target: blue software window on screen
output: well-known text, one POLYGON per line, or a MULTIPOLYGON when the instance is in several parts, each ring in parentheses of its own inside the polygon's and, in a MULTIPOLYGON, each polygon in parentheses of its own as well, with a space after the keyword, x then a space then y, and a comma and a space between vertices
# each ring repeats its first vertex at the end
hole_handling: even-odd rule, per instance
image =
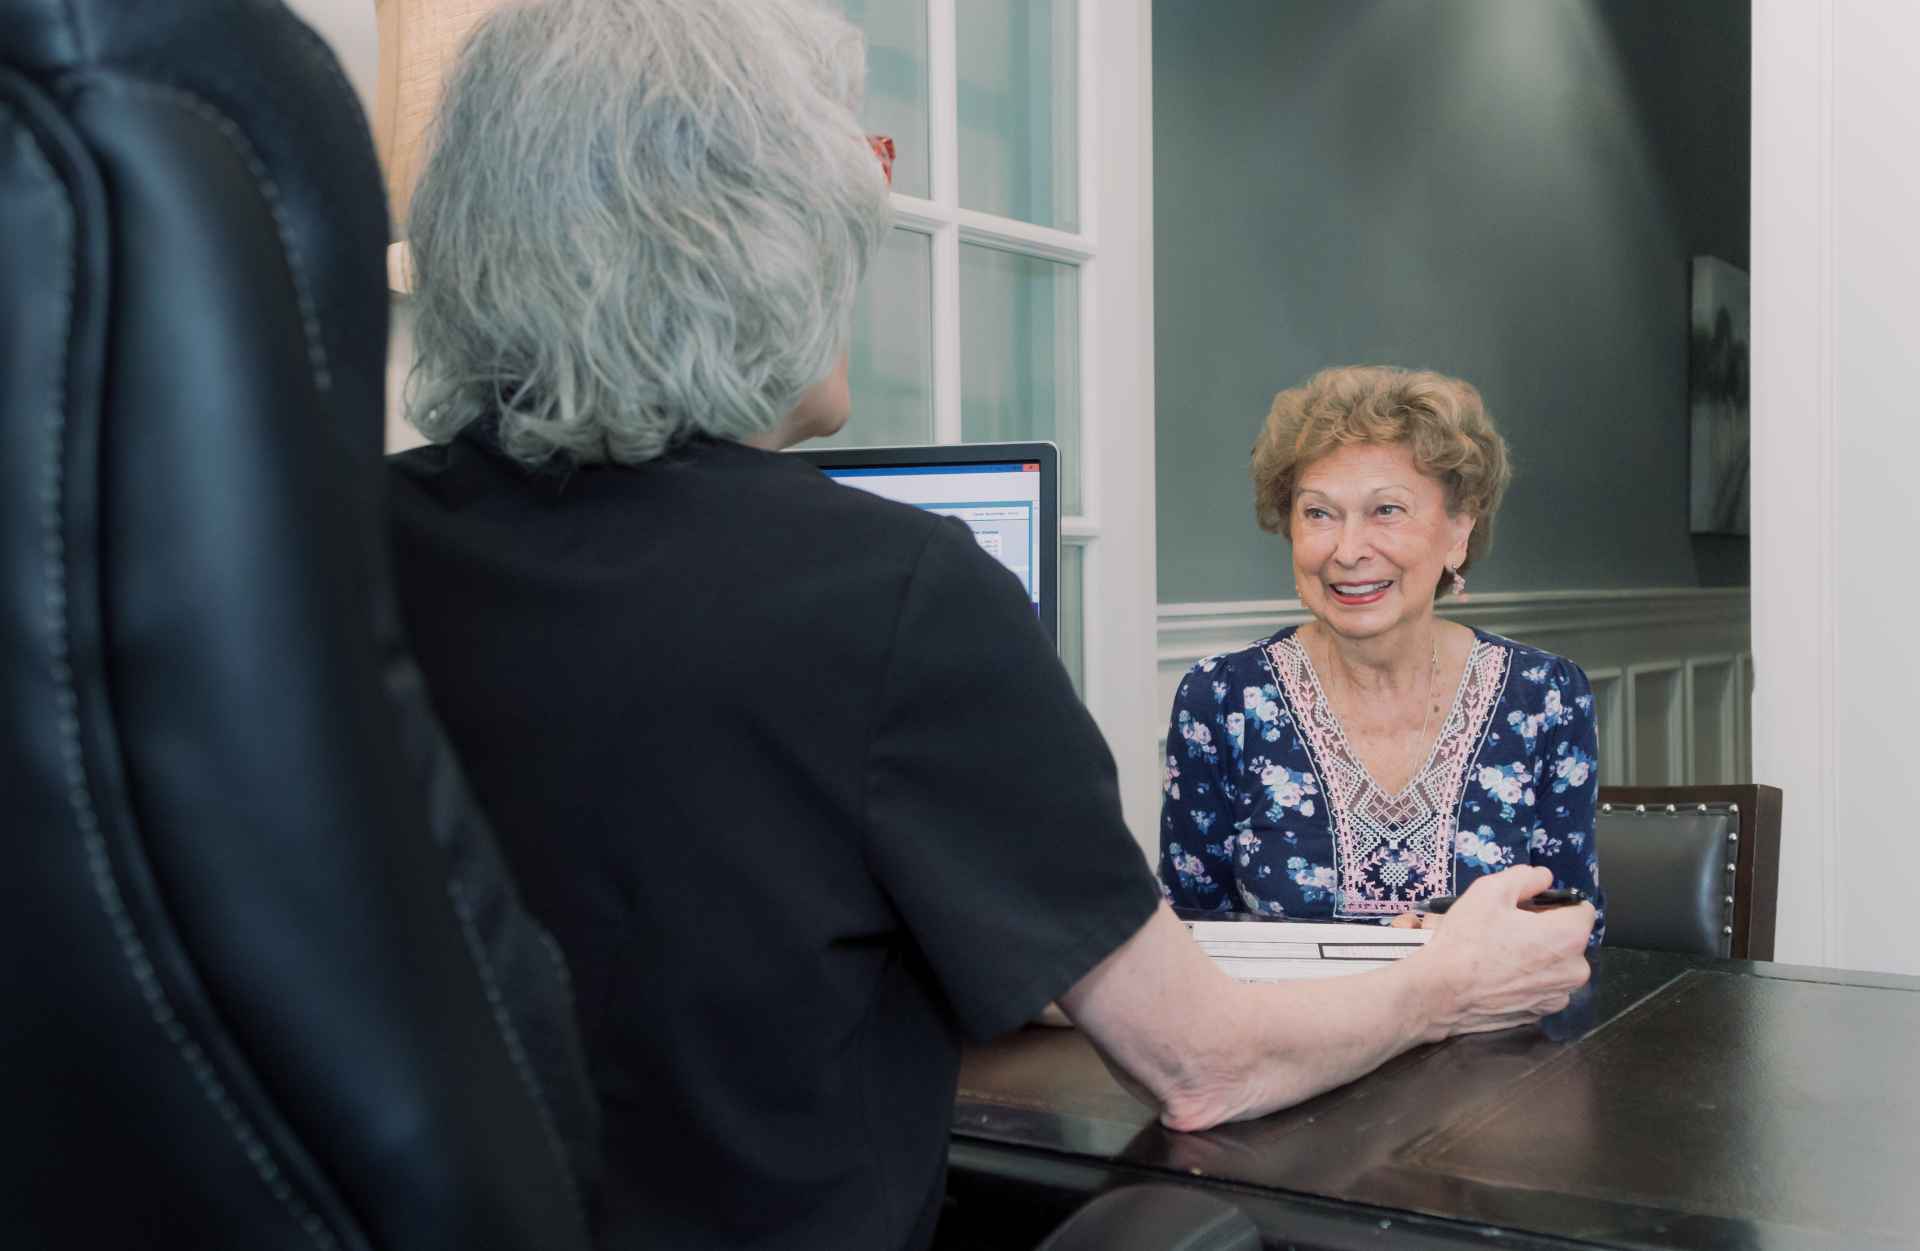
POLYGON ((1020 579, 1037 611, 1041 597, 1039 565, 1041 466, 1033 461, 961 465, 929 466, 824 467, 823 472, 840 482, 939 514, 958 517, 969 527, 979 545, 1020 579))

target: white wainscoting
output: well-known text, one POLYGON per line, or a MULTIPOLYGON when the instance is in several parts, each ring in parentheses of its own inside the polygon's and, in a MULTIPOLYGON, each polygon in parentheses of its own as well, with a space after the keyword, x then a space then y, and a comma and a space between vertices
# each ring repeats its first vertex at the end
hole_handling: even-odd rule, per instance
MULTIPOLYGON (((1659 589, 1485 593, 1441 604, 1442 616, 1570 658, 1586 671, 1596 694, 1602 783, 1644 785, 1751 782, 1751 695, 1753 682, 1747 589, 1659 589)), ((1143 732, 1159 763, 1173 694, 1182 675, 1201 658, 1240 647, 1309 618, 1297 599, 1159 605, 1157 638, 1158 720, 1143 732)))

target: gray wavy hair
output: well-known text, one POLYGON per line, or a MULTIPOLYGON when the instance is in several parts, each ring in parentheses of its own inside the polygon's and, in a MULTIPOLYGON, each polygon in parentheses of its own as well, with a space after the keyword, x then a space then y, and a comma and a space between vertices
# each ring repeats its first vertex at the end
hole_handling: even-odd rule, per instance
POLYGON ((697 432, 736 440, 772 429, 846 349, 856 288, 890 221, 886 181, 856 117, 864 89, 864 39, 844 18, 807 0, 522 0, 499 9, 475 30, 446 89, 429 159, 412 201, 408 226, 415 270, 416 361, 408 416, 427 438, 442 443, 480 416, 498 413, 503 445, 529 463, 563 452, 583 461, 644 462, 697 432))

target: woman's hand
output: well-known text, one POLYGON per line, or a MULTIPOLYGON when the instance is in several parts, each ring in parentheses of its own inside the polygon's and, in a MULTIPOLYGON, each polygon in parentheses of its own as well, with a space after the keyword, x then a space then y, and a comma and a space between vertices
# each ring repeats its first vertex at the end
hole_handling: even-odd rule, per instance
POLYGON ((1547 869, 1528 866, 1492 873, 1475 881, 1447 913, 1448 924, 1424 949, 1401 963, 1433 969, 1441 993, 1434 1005, 1440 1036, 1499 1029, 1528 1023, 1565 1007, 1572 992, 1587 981, 1586 941, 1595 919, 1590 903, 1542 912, 1522 911, 1520 903, 1553 884, 1547 869))
POLYGON ((1391 928, 1436 930, 1443 919, 1441 915, 1422 912, 1410 911, 1395 915, 1388 924, 1391 928))

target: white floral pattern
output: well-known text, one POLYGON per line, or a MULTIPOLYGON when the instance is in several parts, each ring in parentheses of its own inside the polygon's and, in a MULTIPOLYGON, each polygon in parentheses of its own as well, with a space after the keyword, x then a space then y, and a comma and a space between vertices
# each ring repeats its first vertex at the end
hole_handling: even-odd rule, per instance
MULTIPOLYGON (((1184 677, 1174 701, 1163 790, 1161 878, 1166 895, 1177 906, 1205 911, 1244 911, 1299 918, 1373 914, 1355 910, 1358 881, 1370 880, 1378 894, 1407 893, 1418 886, 1419 861, 1403 855, 1378 856, 1363 879, 1354 879, 1340 841, 1330 778, 1305 730, 1301 708, 1266 664, 1266 649, 1291 637, 1290 629, 1239 651, 1210 658, 1184 677)), ((1592 833, 1598 780, 1597 737, 1589 685, 1579 668, 1560 658, 1484 633, 1478 646, 1500 654, 1500 677, 1480 736, 1454 764, 1444 847, 1451 891, 1464 890, 1476 877, 1522 863, 1551 869, 1557 886, 1582 888, 1603 904, 1593 942, 1604 933, 1604 906, 1592 833)))
POLYGON ((1327 778, 1338 876, 1335 916, 1355 918, 1386 917, 1452 890, 1454 854, 1451 832, 1464 768, 1484 734, 1508 673, 1508 652, 1491 644, 1476 643, 1464 667, 1461 680, 1426 762, 1398 793, 1389 793, 1377 784, 1351 747, 1298 637, 1288 636, 1267 645, 1263 656, 1298 717, 1308 752, 1327 778))

